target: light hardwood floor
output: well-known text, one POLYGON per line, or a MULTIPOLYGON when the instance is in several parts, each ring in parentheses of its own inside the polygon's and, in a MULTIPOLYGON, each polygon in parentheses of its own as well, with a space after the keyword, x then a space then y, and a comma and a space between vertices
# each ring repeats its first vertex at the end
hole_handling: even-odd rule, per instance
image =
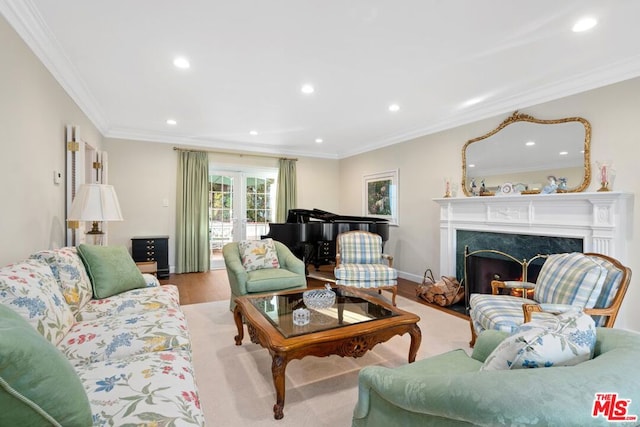
MULTIPOLYGON (((201 273, 171 274, 169 278, 160 280, 161 284, 173 284, 177 286, 179 290, 181 305, 193 304, 206 302, 226 300, 230 299, 230 289, 226 270, 220 269, 201 273)), ((416 292, 417 283, 404 279, 398 279, 398 295, 402 296, 457 316, 467 319, 468 317, 454 311, 434 305, 429 304, 422 300, 416 297, 416 292)), ((308 278, 308 287, 313 288, 322 287, 325 282, 312 278, 308 278)))

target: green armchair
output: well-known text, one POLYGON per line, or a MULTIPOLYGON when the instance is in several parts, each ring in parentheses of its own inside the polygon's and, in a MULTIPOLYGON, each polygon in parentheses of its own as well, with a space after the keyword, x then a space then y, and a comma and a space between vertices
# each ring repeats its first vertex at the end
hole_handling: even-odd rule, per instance
POLYGON ((630 400, 626 408, 628 416, 640 416, 640 365, 637 360, 640 349, 640 334, 620 329, 598 328, 594 358, 575 366, 495 371, 479 371, 484 361, 491 352, 509 333, 489 329, 479 335, 471 357, 463 349, 456 350, 393 369, 377 366, 364 367, 359 374, 359 394, 352 421, 352 427, 424 426, 503 425, 575 426, 610 425, 604 414, 605 408, 600 406, 596 417, 592 417, 596 393, 617 394, 617 400, 630 400))
POLYGON ((225 265, 231 290, 230 307, 231 312, 235 307, 235 299, 239 296, 280 291, 284 290, 307 287, 305 266, 303 261, 298 258, 281 242, 273 241, 277 252, 279 268, 269 268, 246 271, 242 263, 238 242, 227 243, 222 250, 225 265))

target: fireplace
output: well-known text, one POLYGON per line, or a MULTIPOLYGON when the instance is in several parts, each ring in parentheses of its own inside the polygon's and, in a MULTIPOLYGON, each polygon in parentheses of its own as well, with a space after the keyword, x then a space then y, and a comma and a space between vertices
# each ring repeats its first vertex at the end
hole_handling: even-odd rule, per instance
POLYGON ((440 274, 462 277, 462 252, 465 246, 459 239, 470 239, 463 235, 467 232, 482 232, 499 236, 492 238, 491 248, 475 242, 471 249, 496 249, 511 253, 518 259, 528 259, 538 253, 517 254, 516 248, 528 248, 532 245, 521 241, 527 236, 548 239, 541 245, 572 244, 567 250, 562 246, 549 246, 547 253, 576 251, 601 253, 616 258, 624 263, 628 262, 627 250, 631 237, 633 194, 621 192, 584 192, 573 193, 478 197, 444 198, 434 199, 440 206, 440 274), (512 239, 511 247, 495 247, 497 241, 502 243, 512 239))
MULTIPOLYGON (((469 294, 474 293, 491 293, 491 280, 512 281, 519 281, 524 279, 522 264, 501 256, 490 253, 474 253, 466 258, 467 263, 466 278, 467 283, 466 288, 469 294)), ((535 283, 544 259, 539 259, 527 269, 527 281, 535 283)))
MULTIPOLYGON (((570 252, 584 252, 583 239, 579 238, 552 236, 542 236, 522 234, 501 233, 467 230, 456 230, 456 276, 460 278, 464 276, 464 251, 466 247, 471 252, 482 250, 494 250, 503 252, 519 260, 528 260, 539 254, 548 254, 570 252)), ((483 253, 476 256, 483 258, 496 258, 508 261, 505 257, 487 253, 483 253)))

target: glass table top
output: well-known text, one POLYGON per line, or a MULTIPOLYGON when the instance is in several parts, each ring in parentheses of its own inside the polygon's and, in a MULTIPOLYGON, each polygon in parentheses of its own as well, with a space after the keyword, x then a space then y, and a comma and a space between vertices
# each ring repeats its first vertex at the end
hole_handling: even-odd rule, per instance
POLYGON ((293 337, 375 320, 393 317, 398 315, 383 306, 355 296, 344 295, 334 289, 337 295, 333 306, 325 309, 309 309, 309 323, 302 326, 295 325, 293 321, 293 311, 300 308, 307 308, 303 300, 303 292, 281 295, 252 298, 251 302, 275 327, 285 338, 293 337))

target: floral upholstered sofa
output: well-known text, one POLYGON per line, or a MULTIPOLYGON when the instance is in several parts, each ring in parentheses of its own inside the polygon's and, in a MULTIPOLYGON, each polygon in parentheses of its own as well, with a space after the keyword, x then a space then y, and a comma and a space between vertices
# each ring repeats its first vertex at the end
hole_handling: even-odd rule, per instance
POLYGON ((84 247, 71 247, 37 252, 26 260, 0 268, 0 425, 105 426, 146 425, 199 426, 204 425, 193 369, 189 335, 185 318, 180 308, 177 288, 172 285, 161 286, 154 276, 140 274, 125 247, 84 247))

